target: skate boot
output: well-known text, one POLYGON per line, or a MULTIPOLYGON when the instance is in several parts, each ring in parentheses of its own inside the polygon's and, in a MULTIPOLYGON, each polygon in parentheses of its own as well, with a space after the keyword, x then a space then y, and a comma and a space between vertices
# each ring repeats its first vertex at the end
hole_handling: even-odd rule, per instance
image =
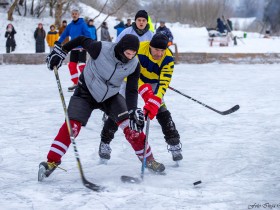
POLYGON ((78 84, 73 84, 72 86, 68 87, 68 92, 72 92, 76 89, 77 85, 78 84))
POLYGON ((109 144, 107 144, 101 141, 100 143, 99 150, 99 156, 101 160, 100 159, 100 163, 107 164, 107 163, 110 158, 111 151, 112 151, 109 144))
POLYGON ((171 152, 173 160, 174 161, 179 161, 183 159, 181 146, 182 146, 180 142, 179 144, 175 145, 169 145, 167 146, 167 150, 171 152))
POLYGON ((42 180, 46 177, 49 177, 58 166, 59 164, 60 166, 61 162, 57 163, 53 162, 41 162, 39 165, 38 177, 38 181, 44 181, 42 180))
POLYGON ((153 159, 149 160, 147 160, 146 165, 147 168, 151 171, 157 173, 161 173, 165 170, 165 166, 161 163, 160 163, 153 159))

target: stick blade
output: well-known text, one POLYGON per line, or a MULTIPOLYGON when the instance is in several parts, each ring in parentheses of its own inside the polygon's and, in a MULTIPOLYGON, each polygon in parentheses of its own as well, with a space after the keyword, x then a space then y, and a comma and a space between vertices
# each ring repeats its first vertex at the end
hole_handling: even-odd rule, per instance
POLYGON ((232 113, 238 110, 240 107, 239 105, 236 105, 230 109, 220 113, 223 115, 227 115, 232 113))
POLYGON ((84 186, 96 192, 101 192, 105 190, 105 187, 94 184, 88 181, 84 178, 83 181, 84 186))
POLYGON ((122 177, 121 175, 121 181, 124 183, 139 184, 141 183, 141 179, 135 177, 127 176, 123 175, 122 177))

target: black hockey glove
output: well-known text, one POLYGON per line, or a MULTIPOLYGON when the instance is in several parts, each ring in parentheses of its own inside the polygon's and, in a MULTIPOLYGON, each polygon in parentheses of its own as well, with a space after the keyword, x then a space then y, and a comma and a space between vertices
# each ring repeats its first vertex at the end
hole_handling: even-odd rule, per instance
POLYGON ((135 109, 137 110, 130 110, 129 113, 129 126, 131 130, 136 130, 134 131, 142 132, 144 127, 144 116, 143 111, 139 108, 135 109))
POLYGON ((55 43, 54 49, 52 51, 46 58, 47 68, 48 66, 49 70, 53 70, 53 69, 55 65, 58 69, 61 66, 63 61, 67 55, 67 52, 63 51, 61 45, 59 43, 55 43))

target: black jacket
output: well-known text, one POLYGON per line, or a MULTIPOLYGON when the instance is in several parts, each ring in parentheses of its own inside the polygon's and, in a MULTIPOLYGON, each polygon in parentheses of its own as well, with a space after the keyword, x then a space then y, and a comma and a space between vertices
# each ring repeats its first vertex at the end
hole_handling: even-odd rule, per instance
POLYGON ((7 38, 6 43, 6 47, 14 47, 16 46, 16 42, 15 41, 14 36, 16 33, 15 29, 13 28, 11 32, 7 31, 6 30, 5 37, 7 38))

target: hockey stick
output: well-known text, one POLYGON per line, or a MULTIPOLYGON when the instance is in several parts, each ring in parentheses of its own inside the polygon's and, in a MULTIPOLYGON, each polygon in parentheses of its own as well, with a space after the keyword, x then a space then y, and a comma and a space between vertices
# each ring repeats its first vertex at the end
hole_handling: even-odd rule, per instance
POLYGON ((232 113, 238 110, 240 107, 239 105, 235 105, 235 106, 225 111, 220 111, 213 108, 193 98, 175 89, 170 86, 169 85, 169 89, 173 90, 175 92, 179 93, 179 94, 184 96, 187 97, 187 98, 192 100, 197 103, 202 105, 207 108, 213 111, 222 115, 227 115, 232 113))
POLYGON ((73 145, 74 151, 81 177, 82 181, 84 186, 94 191, 96 191, 98 192, 103 190, 104 188, 95 184, 92 183, 86 180, 84 174, 79 156, 79 155, 75 141, 75 139, 68 114, 66 105, 62 89, 61 83, 60 81, 57 67, 55 65, 54 70, 54 71, 58 88, 61 100, 65 115, 66 122, 70 137, 72 145, 73 145))
POLYGON ((143 159, 141 169, 141 179, 134 177, 122 175, 124 176, 121 176, 121 178, 122 182, 127 183, 137 183, 137 184, 141 183, 144 179, 144 175, 146 164, 146 158, 147 148, 149 132, 150 120, 149 116, 148 118, 147 116, 146 131, 146 137, 144 142, 144 146, 143 159))

